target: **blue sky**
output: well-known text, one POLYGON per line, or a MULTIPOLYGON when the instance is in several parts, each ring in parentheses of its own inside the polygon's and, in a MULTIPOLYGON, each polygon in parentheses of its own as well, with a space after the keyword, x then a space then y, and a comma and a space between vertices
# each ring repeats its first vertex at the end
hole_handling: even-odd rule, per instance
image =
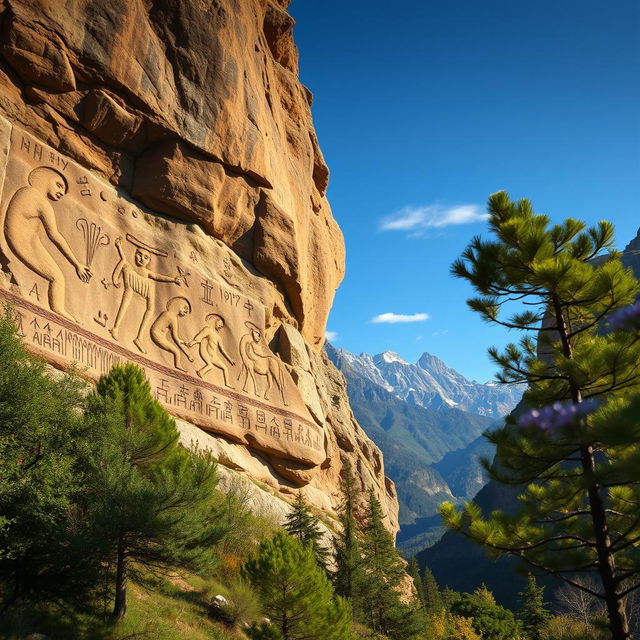
POLYGON ((614 221, 620 248, 634 236, 640 225, 640 2, 636 0, 457 0, 386 0, 294 0, 289 10, 297 22, 294 33, 300 52, 300 78, 314 93, 313 115, 318 137, 331 173, 328 197, 347 244, 347 275, 337 294, 327 328, 337 334, 333 343, 354 352, 376 353, 389 349, 414 362, 424 350, 436 355, 468 377, 483 381, 493 378, 494 368, 486 356, 486 347, 503 344, 519 336, 485 324, 467 309, 464 301, 473 293, 466 283, 449 277, 449 266, 475 234, 486 233, 482 215, 488 194, 504 188, 514 197, 529 197, 537 210, 559 220, 572 215, 592 223, 604 218, 614 221), (371 322, 381 315, 418 316, 414 322, 371 322))

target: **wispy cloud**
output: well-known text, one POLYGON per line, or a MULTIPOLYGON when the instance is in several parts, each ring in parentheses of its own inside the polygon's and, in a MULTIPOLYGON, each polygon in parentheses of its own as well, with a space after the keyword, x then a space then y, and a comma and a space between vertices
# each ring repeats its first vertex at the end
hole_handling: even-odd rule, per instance
POLYGON ((469 204, 446 207, 438 203, 418 207, 407 206, 380 221, 379 228, 383 231, 408 231, 414 237, 429 229, 434 229, 457 225, 470 224, 480 222, 488 218, 488 214, 483 211, 481 206, 476 204, 469 204))
POLYGON ((325 333, 325 337, 327 341, 331 342, 335 341, 338 337, 338 333, 334 331, 326 330, 325 333))
POLYGON ((391 324, 400 323, 409 323, 420 322, 428 320, 430 316, 426 313, 417 313, 408 315, 392 313, 385 313, 374 316, 371 320, 372 323, 387 323, 391 324))

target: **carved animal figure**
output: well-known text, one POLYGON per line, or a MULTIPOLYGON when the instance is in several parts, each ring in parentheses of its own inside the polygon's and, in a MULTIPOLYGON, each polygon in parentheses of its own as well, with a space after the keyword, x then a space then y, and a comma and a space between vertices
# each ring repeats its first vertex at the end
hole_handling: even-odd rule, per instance
POLYGON ((180 351, 185 354, 189 361, 193 362, 193 358, 186 349, 190 345, 180 338, 178 325, 179 319, 187 315, 191 312, 191 304, 185 297, 173 297, 166 303, 166 310, 159 315, 152 325, 150 332, 153 342, 162 349, 172 354, 174 361, 174 367, 182 371, 187 370, 180 365, 180 351))
POLYGON ((31 171, 28 177, 29 185, 18 189, 11 199, 7 208, 4 225, 5 238, 12 252, 29 268, 48 282, 48 300, 51 310, 72 321, 78 322, 65 308, 65 295, 66 287, 65 276, 45 243, 45 236, 75 269, 79 279, 86 283, 92 276, 90 268, 80 263, 64 237, 58 229, 55 214, 51 202, 58 202, 67 192, 68 188, 66 179, 60 172, 48 167, 39 167, 31 171))
POLYGON ((287 406, 284 390, 285 390, 283 366, 279 359, 272 353, 264 342, 262 330, 250 321, 246 321, 244 325, 251 330, 241 338, 239 344, 239 350, 242 366, 238 379, 244 374, 243 391, 247 392, 248 381, 251 379, 255 396, 259 396, 256 380, 256 375, 264 376, 266 380, 266 388, 264 394, 264 399, 269 401, 269 393, 273 382, 280 393, 283 404, 287 406))
POLYGON ((202 378, 216 367, 222 371, 224 385, 230 388, 235 388, 229 381, 229 375, 227 363, 235 367, 235 363, 225 350, 220 332, 224 328, 225 324, 224 318, 217 314, 208 314, 205 319, 212 324, 206 326, 194 337, 192 342, 188 346, 199 342, 199 350, 200 356, 205 363, 203 367, 197 371, 197 375, 202 378))
POLYGON ((122 238, 116 238, 115 245, 120 258, 112 274, 113 285, 118 288, 122 285, 124 289, 114 324, 110 332, 114 339, 118 342, 121 325, 134 293, 145 300, 145 310, 138 329, 137 335, 133 342, 142 353, 147 353, 142 343, 142 337, 149 323, 155 290, 153 281, 172 283, 180 285, 182 280, 179 276, 173 277, 151 271, 148 267, 151 259, 151 254, 167 256, 165 252, 148 246, 127 233, 127 240, 136 246, 133 265, 128 261, 122 247, 122 238))

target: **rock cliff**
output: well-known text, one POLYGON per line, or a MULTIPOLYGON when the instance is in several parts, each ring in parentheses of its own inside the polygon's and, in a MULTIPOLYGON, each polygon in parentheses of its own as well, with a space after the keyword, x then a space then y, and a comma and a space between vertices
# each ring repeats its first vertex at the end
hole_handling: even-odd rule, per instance
POLYGON ((225 467, 246 474, 275 496, 289 498, 302 489, 311 503, 331 515, 340 501, 339 478, 345 461, 350 460, 363 490, 373 489, 383 504, 391 531, 397 529, 397 499, 393 483, 385 478, 382 454, 355 421, 347 400, 344 380, 322 352, 326 319, 344 269, 344 244, 325 196, 329 173, 316 139, 311 116, 312 94, 298 81, 298 56, 286 0, 177 0, 168 3, 151 0, 5 0, 0 3, 0 177, 2 181, 2 297, 12 304, 28 345, 57 366, 78 365, 93 379, 114 362, 131 359, 146 369, 157 397, 179 420, 185 441, 197 440, 214 449, 225 467))

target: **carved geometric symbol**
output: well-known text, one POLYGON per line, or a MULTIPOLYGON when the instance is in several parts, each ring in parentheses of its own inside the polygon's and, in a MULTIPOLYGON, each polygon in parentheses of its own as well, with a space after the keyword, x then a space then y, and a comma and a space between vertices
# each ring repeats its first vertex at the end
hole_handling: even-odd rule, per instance
POLYGON ((182 266, 177 265, 177 269, 179 274, 178 278, 184 282, 185 286, 189 287, 189 283, 187 279, 190 275, 191 277, 191 272, 182 268, 180 267, 182 266))

